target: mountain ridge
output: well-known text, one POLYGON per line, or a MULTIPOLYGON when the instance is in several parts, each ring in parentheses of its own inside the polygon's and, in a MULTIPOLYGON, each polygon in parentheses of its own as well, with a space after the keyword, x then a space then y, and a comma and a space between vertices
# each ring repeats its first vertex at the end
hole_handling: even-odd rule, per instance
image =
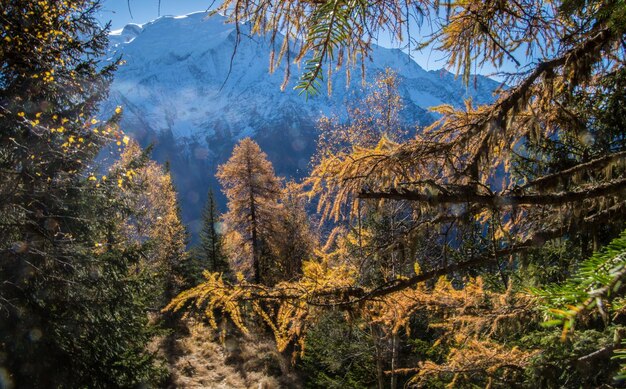
MULTIPOLYGON (((154 157, 160 162, 170 161, 173 178, 180 192, 184 220, 190 225, 193 234, 198 230, 200 212, 208 186, 217 186, 213 176, 218 165, 225 161, 238 140, 248 136, 254 138, 266 152, 280 175, 295 178, 305 176, 317 138, 315 123, 320 116, 334 114, 345 119, 345 105, 364 96, 360 67, 354 68, 351 83, 347 85, 345 72, 340 71, 333 75, 333 93, 329 97, 324 86, 315 97, 307 99, 292 88, 297 82, 297 66, 291 65, 292 76, 286 89, 281 91, 286 64, 282 63, 273 74, 268 74, 271 48, 268 38, 250 36, 250 25, 240 24, 238 30, 221 15, 197 12, 182 16, 164 16, 144 24, 131 24, 110 33, 110 59, 122 57, 123 63, 118 69, 103 110, 109 110, 118 105, 125 107, 121 126, 144 145, 154 144, 154 157)), ((437 117, 427 109, 433 105, 450 104, 459 107, 468 96, 479 104, 492 102, 492 93, 500 83, 479 75, 471 87, 466 87, 445 70, 426 71, 400 49, 388 49, 373 45, 371 59, 366 60, 365 81, 371 82, 378 73, 390 68, 397 72, 400 92, 405 107, 401 113, 401 120, 409 127, 428 125, 437 117)))

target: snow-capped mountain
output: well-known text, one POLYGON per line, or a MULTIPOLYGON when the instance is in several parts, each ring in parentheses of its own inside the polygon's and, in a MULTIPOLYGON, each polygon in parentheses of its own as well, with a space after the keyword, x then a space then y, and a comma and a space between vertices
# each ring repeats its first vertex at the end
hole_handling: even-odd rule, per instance
MULTIPOLYGON (((285 72, 284 64, 272 74, 268 73, 271 47, 268 39, 249 35, 250 26, 239 24, 239 38, 234 24, 226 24, 223 16, 200 12, 178 17, 163 17, 143 25, 132 24, 110 34, 110 59, 122 57, 123 61, 117 72, 104 111, 120 104, 124 109, 123 128, 144 144, 155 143, 154 157, 162 162, 170 160, 175 181, 181 194, 185 219, 193 223, 197 216, 217 165, 227 160, 235 141, 248 136, 254 137, 268 154, 279 174, 298 177, 304 174, 314 147, 316 136, 314 124, 321 114, 345 114, 345 103, 362 95, 361 72, 354 69, 351 84, 346 86, 346 75, 342 70, 334 76, 332 97, 323 91, 315 97, 307 99, 292 88, 298 77, 298 67, 292 66, 292 80, 283 93, 280 89, 285 72)), ((471 96, 477 104, 492 101, 492 93, 499 83, 481 76, 467 89, 447 71, 426 71, 400 50, 375 46, 366 66, 366 80, 371 80, 388 66, 398 73, 404 106, 402 117, 407 124, 429 124, 434 118, 427 108, 441 104, 461 105, 464 99, 471 96)))

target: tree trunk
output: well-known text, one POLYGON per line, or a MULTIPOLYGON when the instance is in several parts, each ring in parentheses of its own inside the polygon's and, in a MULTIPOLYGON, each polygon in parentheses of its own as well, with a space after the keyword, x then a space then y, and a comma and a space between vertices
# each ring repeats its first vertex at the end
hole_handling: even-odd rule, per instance
POLYGON ((382 348, 380 344, 380 336, 379 332, 375 326, 370 324, 370 332, 371 332, 375 348, 376 371, 377 381, 377 385, 378 389, 384 389, 384 369, 383 352, 382 348))
POLYGON ((398 377, 395 371, 397 368, 399 349, 399 337, 397 333, 393 333, 391 340, 392 355, 391 360, 391 376, 390 389, 397 389, 397 381, 398 377))
POLYGON ((248 156, 247 161, 247 169, 249 188, 249 202, 250 212, 252 248, 253 262, 254 282, 258 284, 261 283, 260 264, 260 255, 259 248, 255 202, 252 183, 253 183, 251 159, 248 156))

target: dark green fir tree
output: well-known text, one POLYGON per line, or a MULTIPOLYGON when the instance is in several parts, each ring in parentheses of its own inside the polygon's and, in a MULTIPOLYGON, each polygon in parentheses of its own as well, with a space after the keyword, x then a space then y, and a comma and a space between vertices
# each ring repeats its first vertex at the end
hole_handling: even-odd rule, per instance
POLYGON ((207 270, 215 272, 226 272, 228 269, 227 261, 223 249, 223 240, 222 235, 219 230, 219 215, 213 191, 209 189, 207 197, 207 201, 203 211, 202 222, 202 228, 200 236, 201 256, 203 261, 203 265, 207 270))
POLYGON ((8 388, 98 388, 150 386, 158 383, 163 371, 155 367, 155 357, 146 350, 153 334, 147 315, 148 293, 144 276, 133 272, 142 255, 138 249, 122 244, 121 229, 134 211, 113 196, 126 182, 123 177, 104 181, 94 166, 95 158, 108 143, 123 148, 128 141, 116 124, 121 108, 109 120, 97 120, 98 102, 105 98, 116 62, 104 63, 100 61, 106 50, 108 28, 101 28, 96 18, 100 5, 99 1, 79 0, 56 1, 0 0, 0 13, 0 231, 0 386, 8 388))

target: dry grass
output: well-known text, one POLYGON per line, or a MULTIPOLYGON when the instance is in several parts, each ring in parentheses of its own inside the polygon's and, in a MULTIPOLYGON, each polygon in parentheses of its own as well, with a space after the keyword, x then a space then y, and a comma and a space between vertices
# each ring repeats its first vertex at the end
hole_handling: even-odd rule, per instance
MULTIPOLYGON (((174 355, 170 356, 170 370, 172 377, 172 388, 274 389, 283 388, 301 388, 298 378, 290 369, 289 362, 284 356, 277 352, 273 340, 265 335, 253 334, 246 338, 234 331, 220 339, 219 334, 206 326, 193 321, 184 323, 189 333, 174 340, 174 355)), ((161 345, 161 350, 165 349, 164 340, 161 345)))

